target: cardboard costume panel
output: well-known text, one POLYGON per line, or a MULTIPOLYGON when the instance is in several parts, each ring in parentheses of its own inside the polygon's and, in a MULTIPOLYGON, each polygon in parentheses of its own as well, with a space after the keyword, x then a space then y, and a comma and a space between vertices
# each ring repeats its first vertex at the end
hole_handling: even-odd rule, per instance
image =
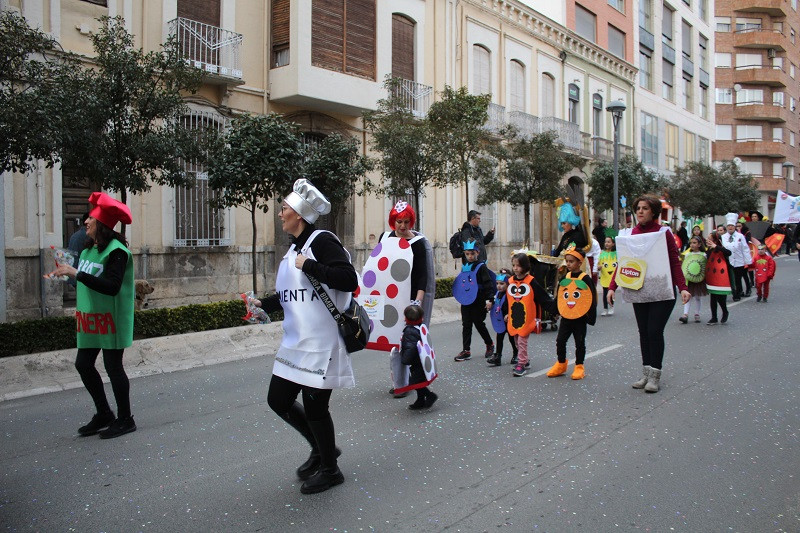
POLYGON ((681 265, 682 271, 687 282, 698 283, 705 281, 705 272, 707 259, 705 252, 692 252, 690 251, 685 254, 681 265))
MULTIPOLYGON (((404 387, 395 387, 395 394, 403 393, 408 391, 425 387, 431 384, 438 376, 435 359, 435 352, 432 346, 428 335, 429 331, 426 325, 415 326, 420 332, 421 339, 417 344, 417 348, 423 370, 425 374, 425 381, 418 383, 408 384, 404 387)), ((411 368, 405 365, 407 368, 411 368)))
POLYGON ((594 295, 589 284, 592 279, 583 273, 574 274, 570 271, 559 283, 556 296, 559 314, 566 319, 578 319, 588 314, 595 307, 594 295))
POLYGON ((509 285, 507 291, 509 318, 507 324, 507 330, 510 335, 518 335, 527 336, 533 333, 539 333, 541 330, 541 313, 535 300, 534 291, 532 285, 534 278, 530 275, 525 276, 521 281, 513 277, 509 279, 509 285))
POLYGON ((462 305, 470 305, 475 302, 480 292, 480 284, 477 277, 479 269, 484 268, 484 263, 479 263, 473 271, 468 263, 463 267, 469 270, 462 270, 456 277, 453 283, 453 295, 458 302, 462 305))
POLYGON ((618 266, 615 281, 622 289, 624 301, 635 303, 643 303, 675 299, 668 252, 666 242, 667 228, 662 228, 658 232, 630 235, 619 235, 616 240, 618 259, 618 266))
POLYGON ((396 394, 399 394, 398 390, 404 389, 408 390, 410 374, 410 367, 402 363, 401 353, 397 347, 392 347, 389 358, 391 379, 396 394))
POLYGON ((492 326, 495 332, 499 334, 506 332, 507 327, 504 318, 502 308, 507 299, 506 293, 504 293, 501 298, 495 297, 490 313, 492 326))

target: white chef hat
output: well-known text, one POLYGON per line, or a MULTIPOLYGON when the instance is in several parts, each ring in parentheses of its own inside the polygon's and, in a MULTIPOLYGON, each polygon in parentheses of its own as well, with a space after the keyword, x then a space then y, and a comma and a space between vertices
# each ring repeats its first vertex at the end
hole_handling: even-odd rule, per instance
POLYGON ((300 215, 304 220, 310 224, 315 223, 319 216, 330 213, 331 209, 331 204, 321 192, 306 179, 297 179, 293 186, 293 190, 285 199, 286 203, 300 215))
POLYGON ((726 225, 733 225, 735 226, 738 220, 739 216, 737 213, 728 213, 724 216, 726 216, 726 225))

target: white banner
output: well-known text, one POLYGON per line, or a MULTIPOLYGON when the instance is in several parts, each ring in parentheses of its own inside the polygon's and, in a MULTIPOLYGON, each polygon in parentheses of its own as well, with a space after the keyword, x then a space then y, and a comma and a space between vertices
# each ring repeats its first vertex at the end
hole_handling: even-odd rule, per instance
POLYGON ((790 196, 785 191, 778 190, 773 223, 779 224, 780 223, 800 223, 800 196, 790 196))

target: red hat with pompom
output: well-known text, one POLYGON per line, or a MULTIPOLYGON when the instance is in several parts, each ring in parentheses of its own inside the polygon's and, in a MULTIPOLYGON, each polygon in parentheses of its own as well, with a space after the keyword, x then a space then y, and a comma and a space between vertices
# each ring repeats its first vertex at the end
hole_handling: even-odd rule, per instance
POLYGON ((123 203, 102 192, 95 192, 90 195, 88 201, 93 207, 88 215, 112 229, 120 222, 124 224, 132 224, 132 219, 130 209, 123 203))

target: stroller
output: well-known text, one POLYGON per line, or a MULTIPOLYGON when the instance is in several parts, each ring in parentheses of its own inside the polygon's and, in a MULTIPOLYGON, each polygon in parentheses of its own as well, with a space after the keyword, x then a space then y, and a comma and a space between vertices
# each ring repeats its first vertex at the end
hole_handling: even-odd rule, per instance
MULTIPOLYGON (((531 261, 531 273, 538 283, 544 287, 552 297, 555 293, 555 289, 558 282, 558 269, 562 262, 561 258, 548 256, 540 254, 529 254, 531 261)), ((558 329, 558 321, 557 316, 551 314, 543 309, 541 319, 542 331, 546 330, 548 326, 554 331, 558 329)))

